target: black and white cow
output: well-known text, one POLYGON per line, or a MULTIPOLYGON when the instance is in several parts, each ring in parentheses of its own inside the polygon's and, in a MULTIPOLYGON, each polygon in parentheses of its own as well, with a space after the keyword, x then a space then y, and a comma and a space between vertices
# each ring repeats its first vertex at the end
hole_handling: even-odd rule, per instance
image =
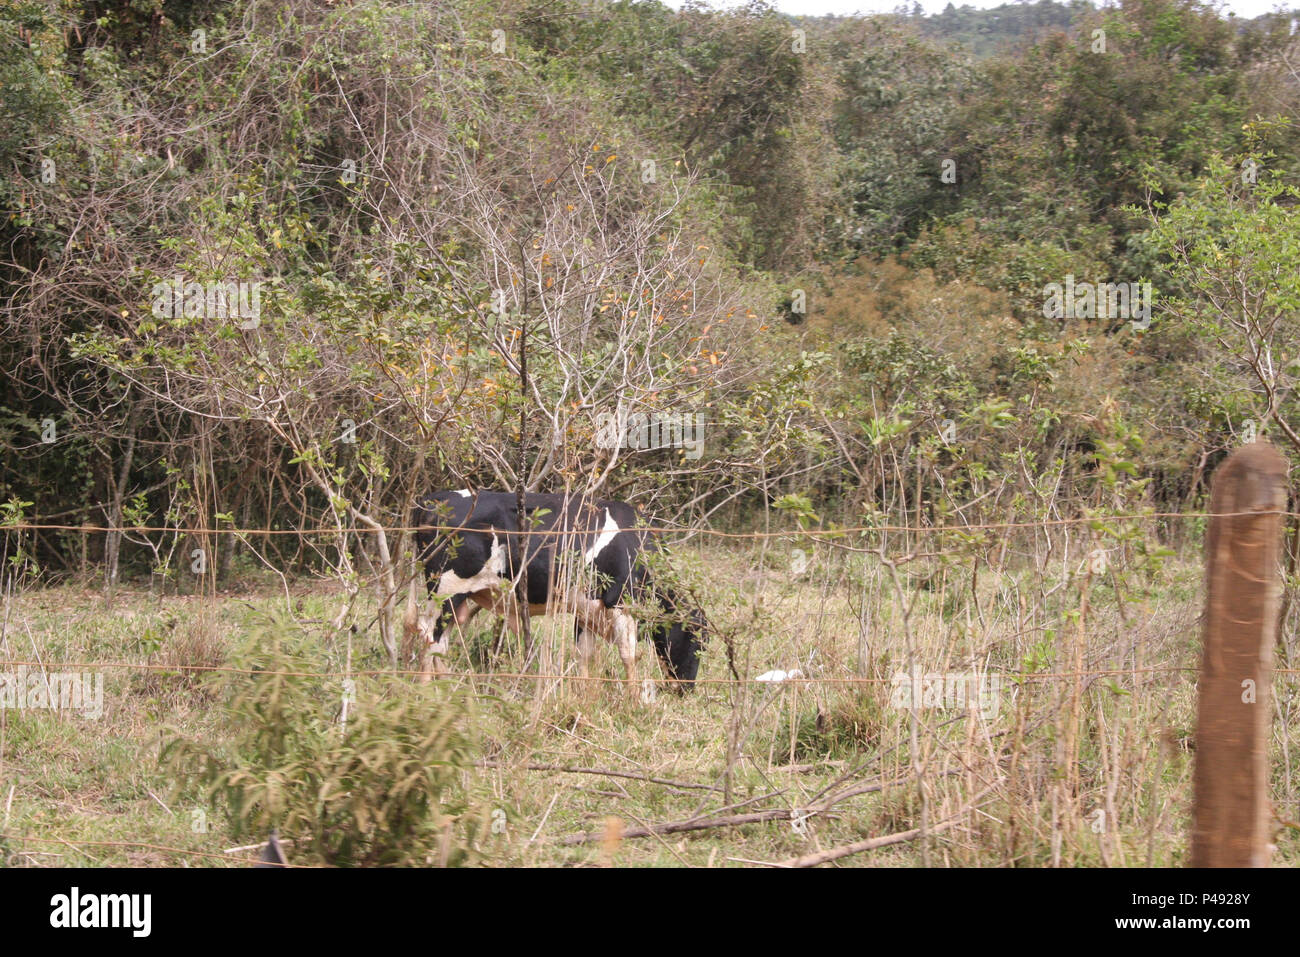
POLYGON ((684 609, 671 589, 653 585, 643 557, 657 548, 652 536, 638 527, 636 510, 623 502, 527 492, 524 503, 526 535, 520 535, 516 493, 462 490, 437 492, 415 508, 412 524, 417 527, 417 553, 423 562, 429 596, 446 596, 434 615, 408 616, 408 628, 417 629, 426 646, 425 681, 430 655, 437 670, 448 647, 450 625, 463 625, 483 607, 505 618, 515 633, 523 631, 514 585, 526 554, 529 615, 573 614, 582 675, 587 676, 596 634, 616 645, 623 663, 629 691, 634 690, 637 623, 625 607, 634 600, 660 609, 650 629, 652 642, 669 677, 683 688, 691 687, 697 674, 703 624, 702 613, 684 609))

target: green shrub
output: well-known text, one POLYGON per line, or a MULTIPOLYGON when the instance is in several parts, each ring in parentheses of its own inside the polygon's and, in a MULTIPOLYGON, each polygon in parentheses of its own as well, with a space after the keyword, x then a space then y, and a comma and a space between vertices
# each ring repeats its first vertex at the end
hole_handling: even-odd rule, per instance
POLYGON ((400 685, 382 694, 357 682, 355 700, 349 704, 346 725, 342 724, 343 690, 338 681, 317 676, 301 651, 304 636, 279 623, 265 628, 238 665, 242 671, 228 680, 233 753, 220 753, 204 743, 177 736, 164 747, 163 760, 177 775, 179 786, 200 785, 214 809, 225 812, 233 838, 264 838, 274 827, 290 844, 290 863, 338 865, 462 865, 475 860, 474 842, 485 825, 484 815, 473 813, 460 773, 472 765, 471 700, 462 694, 400 685))

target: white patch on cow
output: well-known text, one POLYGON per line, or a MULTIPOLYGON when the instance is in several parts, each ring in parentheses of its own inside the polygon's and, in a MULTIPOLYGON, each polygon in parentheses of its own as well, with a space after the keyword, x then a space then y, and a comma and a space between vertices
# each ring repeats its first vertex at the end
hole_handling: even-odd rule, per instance
POLYGON ((433 654, 440 655, 447 652, 451 627, 463 627, 476 614, 480 607, 490 607, 490 603, 485 603, 482 597, 487 593, 481 592, 471 596, 473 600, 464 602, 456 610, 448 627, 444 629, 441 639, 435 643, 434 636, 438 617, 444 602, 435 599, 430 601, 429 608, 430 614, 420 617, 418 621, 419 632, 433 654))
POLYGON ((593 545, 585 552, 584 559, 587 564, 591 564, 595 559, 611 542, 621 529, 617 522, 613 518, 610 509, 606 508, 606 521, 601 534, 593 545))
POLYGON ((505 582, 504 575, 506 567, 505 552, 494 533, 489 558, 483 567, 470 579, 463 579, 451 570, 444 571, 440 577, 435 592, 441 595, 456 595, 477 592, 502 586, 505 582))
POLYGON ((434 638, 437 620, 435 615, 421 615, 418 620, 418 632, 420 637, 429 648, 432 653, 441 655, 447 653, 449 633, 445 630, 440 640, 435 643, 434 638))
POLYGON ((465 498, 471 498, 471 492, 465 488, 461 490, 457 490, 453 493, 465 498))

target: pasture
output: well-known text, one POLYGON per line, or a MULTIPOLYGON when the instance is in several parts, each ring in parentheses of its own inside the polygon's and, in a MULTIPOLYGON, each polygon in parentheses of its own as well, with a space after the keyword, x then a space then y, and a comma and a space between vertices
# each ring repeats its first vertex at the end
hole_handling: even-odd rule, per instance
MULTIPOLYGON (((617 654, 602 644, 589 683, 576 682, 570 625, 553 618, 533 619, 539 659, 522 678, 523 651, 508 640, 488 659, 502 621, 481 615, 453 645, 448 668, 462 674, 419 687, 409 675, 394 675, 372 634, 332 631, 329 620, 339 595, 324 582, 291 583, 289 622, 283 586, 251 572, 236 586, 213 595, 161 595, 127 585, 106 609, 101 589, 73 583, 7 598, 4 633, 6 659, 105 664, 103 717, 46 709, 0 709, 0 789, 5 855, 12 864, 246 866, 260 838, 232 832, 222 807, 160 757, 168 740, 179 737, 235 748, 227 707, 251 676, 220 669, 241 669, 250 642, 264 647, 267 621, 296 639, 298 671, 316 673, 295 722, 339 729, 348 665, 357 675, 351 717, 380 699, 405 703, 424 715, 463 705, 471 753, 442 793, 457 815, 450 833, 486 865, 746 866, 784 861, 864 839, 912 832, 923 818, 932 831, 842 858, 842 866, 971 865, 979 866, 1178 865, 1187 853, 1202 576, 1193 549, 1166 563, 1146 596, 1124 594, 1102 579, 1092 583, 1082 617, 1074 564, 1040 564, 1012 558, 1003 572, 976 582, 959 564, 902 565, 897 584, 877 557, 810 545, 792 570, 787 550, 710 542, 681 554, 707 595, 714 629, 693 695, 657 689, 631 704, 621 696, 617 654), (923 707, 907 708, 894 678, 910 661, 926 675, 982 674, 986 698, 964 702, 923 677, 923 707), (1087 675, 1079 685, 1049 666, 1057 641, 1072 649, 1078 639, 1087 675), (759 674, 798 667, 809 676, 800 683, 757 682, 759 674), (619 835, 657 824, 685 828, 641 837, 619 835), (731 826, 709 826, 721 818, 748 815, 762 818, 731 826), (732 679, 725 635, 742 682, 732 679)), ((1274 806, 1295 807, 1291 673, 1277 678, 1274 806)), ((1293 863, 1298 850, 1294 827, 1278 827, 1276 863, 1293 863)), ((435 864, 442 843, 425 839, 430 859, 435 864)), ((446 827, 436 808, 422 827, 446 827)), ((643 675, 655 659, 642 641, 643 675)))

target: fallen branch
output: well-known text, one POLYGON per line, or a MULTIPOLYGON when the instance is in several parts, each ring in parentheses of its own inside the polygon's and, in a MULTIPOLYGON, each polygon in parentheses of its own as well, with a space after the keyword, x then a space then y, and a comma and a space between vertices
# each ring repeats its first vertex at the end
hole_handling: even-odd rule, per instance
MULTIPOLYGON (((910 830, 847 844, 824 851, 805 855, 769 865, 773 866, 795 868, 809 867, 861 852, 908 841, 922 834, 921 828, 915 828, 910 830)), ((938 833, 957 822, 953 819, 928 828, 930 834, 938 833)))
MULTIPOLYGON (((798 868, 814 866, 858 853, 911 840, 923 834, 921 827, 902 832, 868 839, 789 859, 775 863, 771 866, 798 868)), ((946 820, 925 829, 929 834, 938 833, 956 824, 974 808, 975 804, 992 790, 992 785, 982 791, 970 802, 946 820)))
MULTIPOLYGON (((720 817, 700 816, 682 821, 629 829, 622 834, 623 838, 632 838, 733 826, 777 820, 792 820, 795 813, 803 820, 825 813, 837 802, 853 795, 876 792, 904 782, 895 781, 858 786, 819 804, 802 809, 779 808, 720 817)), ((596 842, 603 838, 603 832, 586 832, 567 836, 559 842, 565 845, 571 845, 596 842)))
POLYGON ((476 766, 485 768, 506 769, 522 768, 528 770, 589 774, 645 781, 651 783, 678 788, 717 791, 722 789, 715 786, 702 784, 676 781, 628 772, 595 768, 573 767, 555 764, 527 763, 518 765, 494 761, 477 761, 476 766))
MULTIPOLYGON (((626 839, 749 824, 781 819, 790 820, 792 812, 788 809, 773 809, 717 818, 680 821, 646 827, 638 827, 625 830, 621 836, 626 839)), ((596 831, 570 835, 558 842, 563 845, 573 845, 598 842, 604 838, 604 831, 596 831)))
MULTIPOLYGON (((267 846, 268 841, 260 841, 256 843, 242 846, 229 848, 222 851, 223 854, 230 854, 240 852, 245 852, 255 850, 259 851, 267 846)), ((277 840, 280 845, 293 845, 295 842, 293 838, 277 840)))

